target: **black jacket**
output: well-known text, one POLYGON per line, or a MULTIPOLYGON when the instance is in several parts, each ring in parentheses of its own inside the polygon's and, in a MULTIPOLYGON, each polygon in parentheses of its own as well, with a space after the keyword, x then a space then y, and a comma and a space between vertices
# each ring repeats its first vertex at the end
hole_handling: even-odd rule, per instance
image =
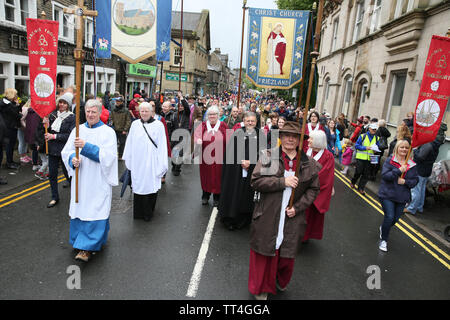
POLYGON ((1 99, 0 100, 0 113, 2 116, 5 124, 8 129, 15 129, 20 128, 21 124, 20 123, 21 118, 20 107, 14 102, 10 102, 5 98, 1 99))
MULTIPOLYGON (((48 129, 48 133, 56 134, 56 140, 48 140, 48 151, 49 155, 61 156, 61 152, 65 145, 72 131, 75 126, 75 115, 71 115, 64 119, 61 125, 60 132, 56 132, 51 129, 51 126, 55 120, 57 116, 57 112, 55 111, 49 115, 49 121, 50 123, 48 129)), ((45 134, 41 130, 45 130, 43 126, 39 126, 37 131, 36 138, 41 137, 45 134)))
POLYGON ((421 145, 419 148, 415 150, 414 155, 414 161, 416 162, 418 175, 422 177, 429 177, 432 172, 433 165, 438 156, 439 152, 439 148, 442 144, 442 142, 436 139, 435 141, 421 145))

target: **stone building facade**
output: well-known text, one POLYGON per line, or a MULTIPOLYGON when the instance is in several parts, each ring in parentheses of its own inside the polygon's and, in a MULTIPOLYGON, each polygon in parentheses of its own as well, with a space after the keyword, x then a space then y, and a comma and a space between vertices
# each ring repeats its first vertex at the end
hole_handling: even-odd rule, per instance
MULTIPOLYGON (((320 50, 317 67, 319 77, 316 109, 329 112, 334 117, 342 112, 352 121, 362 114, 381 119, 385 119, 391 132, 395 133, 397 125, 405 118, 407 113, 415 110, 429 47, 432 35, 446 36, 450 25, 450 0, 335 0, 327 2, 324 9, 320 50)), ((448 107, 444 120, 450 126, 450 111, 448 107)), ((446 133, 450 138, 450 132, 446 133)))
POLYGON ((228 66, 228 61, 229 59, 228 54, 221 54, 220 48, 216 48, 209 56, 208 70, 207 83, 207 89, 206 93, 211 94, 218 94, 230 89, 230 69, 228 66))
MULTIPOLYGON (((161 92, 171 94, 179 89, 179 82, 180 60, 181 60, 181 90, 184 94, 197 95, 201 95, 205 94, 207 89, 206 82, 208 68, 209 52, 211 50, 210 37, 210 22, 208 10, 202 10, 201 13, 183 12, 183 41, 182 60, 180 57, 180 49, 178 45, 172 41, 170 45, 170 61, 163 63, 163 70, 161 86, 161 92)), ((176 42, 180 43, 181 39, 181 12, 172 11, 172 37, 176 42)), ((158 78, 161 82, 161 78, 158 71, 158 78)))
MULTIPOLYGON (((74 50, 76 46, 76 32, 74 24, 70 20, 70 16, 63 13, 63 9, 77 4, 77 0, 55 0, 51 1, 19 0, 0 0, 0 94, 7 88, 13 87, 17 89, 22 97, 29 96, 29 76, 27 38, 25 18, 41 18, 41 12, 45 11, 46 19, 59 21, 59 34, 57 72, 57 86, 64 88, 75 85, 75 69, 74 50)), ((84 100, 87 94, 94 94, 94 61, 96 72, 95 79, 97 86, 97 94, 103 94, 107 91, 131 95, 133 90, 137 88, 150 92, 153 84, 153 78, 128 74, 129 66, 126 61, 115 55, 110 59, 94 59, 94 50, 92 44, 92 39, 94 35, 94 26, 93 19, 88 17, 85 21, 84 45, 85 57, 83 62, 81 95, 84 100)), ((151 57, 141 63, 155 66, 155 58, 151 57)), ((88 8, 92 9, 92 2, 89 2, 88 8)))

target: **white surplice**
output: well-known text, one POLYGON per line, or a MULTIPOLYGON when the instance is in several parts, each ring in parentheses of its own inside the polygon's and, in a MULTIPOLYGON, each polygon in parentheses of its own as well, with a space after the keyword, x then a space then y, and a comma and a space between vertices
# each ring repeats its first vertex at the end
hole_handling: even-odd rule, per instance
POLYGON ((113 129, 100 122, 100 126, 89 127, 85 124, 80 125, 80 129, 79 138, 99 148, 99 163, 82 155, 80 149, 79 185, 78 192, 79 202, 75 204, 75 171, 69 163, 71 155, 75 154, 75 148, 74 144, 75 136, 75 128, 71 133, 67 142, 61 154, 63 162, 67 169, 68 173, 72 178, 71 187, 71 198, 69 214, 72 220, 77 218, 83 221, 95 221, 108 219, 110 214, 112 195, 112 187, 118 185, 118 173, 117 142, 116 135, 113 129))
POLYGON ((154 120, 153 122, 144 124, 141 120, 137 120, 132 123, 125 146, 123 157, 126 166, 131 172, 131 180, 133 193, 140 195, 146 195, 156 193, 161 187, 161 179, 168 170, 167 142, 163 123, 158 120, 154 120), (148 133, 155 143, 157 147, 151 142, 144 129, 143 124, 148 133))

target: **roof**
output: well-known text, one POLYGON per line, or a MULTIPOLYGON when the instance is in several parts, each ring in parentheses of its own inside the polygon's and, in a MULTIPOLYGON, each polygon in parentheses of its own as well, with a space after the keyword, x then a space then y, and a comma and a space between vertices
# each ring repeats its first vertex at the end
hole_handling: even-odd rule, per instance
MULTIPOLYGON (((187 12, 183 12, 183 30, 196 31, 200 22, 202 14, 202 13, 187 12)), ((172 29, 176 29, 180 30, 181 28, 181 12, 177 11, 172 11, 172 29)))

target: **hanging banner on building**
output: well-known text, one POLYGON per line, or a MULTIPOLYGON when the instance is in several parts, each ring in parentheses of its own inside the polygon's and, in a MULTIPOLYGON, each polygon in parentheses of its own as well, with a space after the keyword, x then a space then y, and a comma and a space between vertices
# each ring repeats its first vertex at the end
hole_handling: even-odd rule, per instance
POLYGON ((304 50, 307 34, 310 11, 278 10, 267 9, 249 8, 249 18, 247 60, 247 76, 256 86, 266 88, 289 89, 302 80, 304 50))
POLYGON ((100 59, 111 59, 111 0, 101 0, 96 2, 96 9, 98 12, 98 16, 94 19, 96 19, 96 35, 94 35, 96 50, 96 57, 100 59))
POLYGON ((170 46, 171 36, 172 14, 172 0, 162 0, 157 2, 158 7, 157 32, 157 61, 170 61, 170 46))
MULTIPOLYGON (((132 64, 135 64, 156 54, 158 37, 157 39, 158 20, 161 16, 165 19, 165 10, 171 10, 171 6, 162 3, 168 0, 113 0, 111 8, 112 24, 111 22, 112 45, 112 52, 132 64)), ((169 41, 166 46, 169 46, 169 41)))
POLYGON ((56 87, 57 65, 58 37, 59 23, 55 21, 26 18, 27 32, 27 38, 29 59, 30 89, 31 106, 36 113, 42 118, 53 112, 56 108, 56 87))
POLYGON ((423 76, 422 82, 414 118, 414 129, 412 141, 412 148, 416 147, 432 141, 436 138, 438 132, 449 100, 450 88, 450 38, 437 36, 435 34, 432 38, 423 76))

